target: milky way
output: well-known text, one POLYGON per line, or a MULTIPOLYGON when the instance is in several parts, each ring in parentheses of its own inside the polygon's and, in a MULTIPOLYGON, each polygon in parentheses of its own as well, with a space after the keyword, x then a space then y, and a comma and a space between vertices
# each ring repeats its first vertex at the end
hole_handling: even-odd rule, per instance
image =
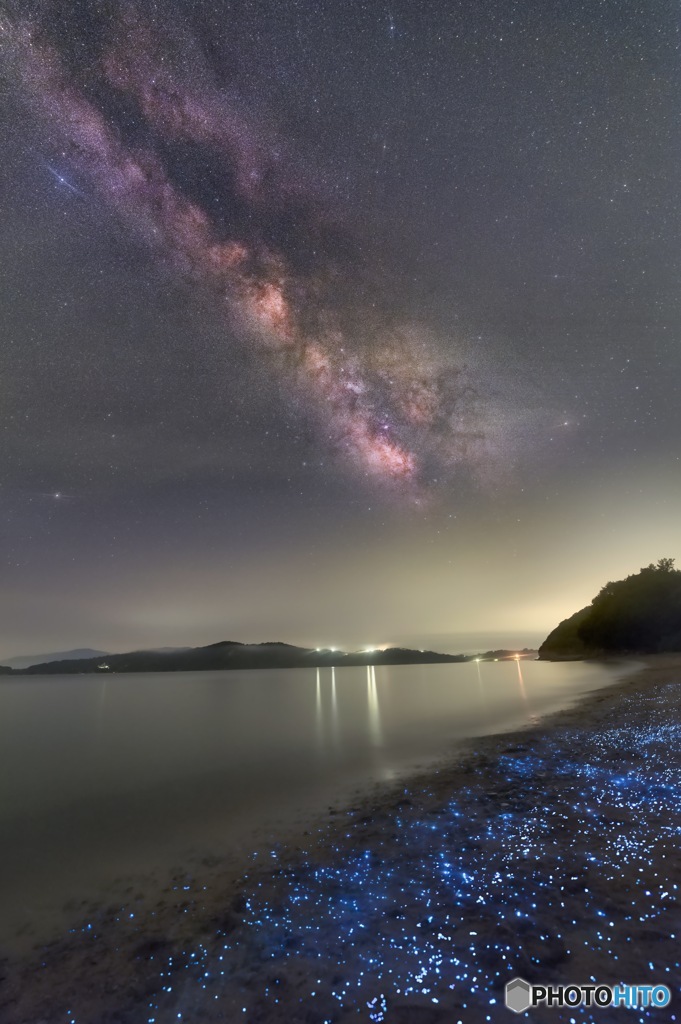
POLYGON ((479 374, 473 374, 452 342, 445 358, 423 325, 400 322, 385 309, 389 286, 382 293, 376 273, 363 262, 362 248, 323 199, 324 186, 295 159, 264 117, 244 114, 233 99, 217 88, 191 41, 169 31, 164 38, 129 7, 111 23, 86 62, 74 69, 66 44, 48 27, 25 21, 3 21, 2 36, 23 93, 41 118, 51 147, 49 171, 71 189, 97 194, 182 282, 210 301, 226 321, 225 344, 233 344, 234 333, 259 353, 272 374, 278 375, 289 395, 316 424, 325 443, 364 475, 402 485, 412 494, 423 497, 439 482, 463 470, 479 480, 501 471, 513 447, 509 420, 479 374))

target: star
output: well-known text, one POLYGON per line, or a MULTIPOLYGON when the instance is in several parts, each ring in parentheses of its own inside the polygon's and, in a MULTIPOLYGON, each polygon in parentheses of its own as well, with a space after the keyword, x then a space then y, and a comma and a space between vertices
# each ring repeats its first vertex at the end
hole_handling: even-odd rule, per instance
POLYGON ((84 198, 84 193, 78 188, 70 182, 50 164, 46 162, 45 166, 48 171, 59 184, 74 194, 84 198))

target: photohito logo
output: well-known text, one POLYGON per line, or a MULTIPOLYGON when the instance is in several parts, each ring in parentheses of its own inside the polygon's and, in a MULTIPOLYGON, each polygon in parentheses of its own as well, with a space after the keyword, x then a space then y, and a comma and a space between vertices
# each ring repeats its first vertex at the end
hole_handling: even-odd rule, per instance
POLYGON ((670 989, 664 985, 621 984, 616 986, 598 985, 562 985, 556 986, 532 985, 518 977, 509 982, 505 989, 505 1001, 507 1008, 516 1013, 522 1013, 533 1007, 542 1005, 550 1007, 575 1007, 579 1006, 596 1007, 614 1007, 636 1009, 648 1007, 659 1008, 667 1006, 671 998, 670 989))

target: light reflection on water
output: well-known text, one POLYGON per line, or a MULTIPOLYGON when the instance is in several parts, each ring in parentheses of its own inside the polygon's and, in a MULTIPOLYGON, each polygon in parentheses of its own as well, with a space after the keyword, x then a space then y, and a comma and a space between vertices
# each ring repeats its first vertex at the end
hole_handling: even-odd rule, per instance
POLYGON ((256 843, 258 829, 281 830, 301 815, 349 798, 357 787, 388 780, 442 756, 457 739, 518 727, 573 701, 579 694, 612 681, 616 670, 591 664, 471 663, 457 665, 268 671, 48 677, 3 681, 0 685, 0 892, 5 930, 44 913, 42 907, 91 890, 120 874, 150 867, 162 870, 177 865, 188 850, 220 852, 256 843))
POLYGON ((381 723, 380 708, 376 677, 376 670, 374 666, 367 666, 367 673, 368 718, 369 724, 369 732, 373 746, 379 747, 383 745, 381 723))

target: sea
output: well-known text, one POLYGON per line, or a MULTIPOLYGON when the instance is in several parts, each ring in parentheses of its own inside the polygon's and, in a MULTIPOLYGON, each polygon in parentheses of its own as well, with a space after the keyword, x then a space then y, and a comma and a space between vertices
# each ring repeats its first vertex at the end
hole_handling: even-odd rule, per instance
POLYGON ((541 718, 616 680, 623 667, 580 662, 556 664, 525 660, 418 666, 252 671, 35 676, 0 680, 0 951, 46 935, 87 899, 99 899, 127 879, 151 872, 159 878, 201 858, 246 858, 257 847, 283 839, 293 830, 384 786, 397 783, 454 755, 464 740, 537 723, 541 718))

